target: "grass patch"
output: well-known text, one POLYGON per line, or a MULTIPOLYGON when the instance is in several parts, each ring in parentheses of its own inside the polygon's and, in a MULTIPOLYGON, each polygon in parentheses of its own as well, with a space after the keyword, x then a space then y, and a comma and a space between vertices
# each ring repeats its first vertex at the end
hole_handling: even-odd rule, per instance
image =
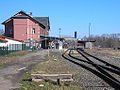
POLYGON ((0 67, 5 65, 5 63, 0 63, 0 67))
MULTIPOLYGON (((0 56, 0 66, 3 66, 7 64, 8 63, 13 62, 11 61, 16 61, 18 57, 19 58, 21 56, 23 56, 27 54, 33 52, 29 50, 23 50, 25 51, 12 52, 6 55, 2 56, 0 56)), ((35 52, 35 51, 34 50, 34 52, 35 52)))
POLYGON ((39 82, 35 82, 25 81, 27 82, 22 82, 22 87, 18 89, 14 89, 17 90, 84 90, 84 89, 78 86, 74 86, 70 85, 69 86, 65 84, 61 83, 63 84, 60 86, 56 85, 55 82, 51 81, 45 81, 39 82))
POLYGON ((66 64, 61 60, 57 59, 53 54, 49 54, 51 55, 45 57, 45 61, 40 63, 39 63, 33 67, 33 69, 29 72, 27 72, 25 73, 21 82, 21 88, 15 90, 85 90, 79 86, 73 85, 74 84, 74 80, 73 82, 62 82, 60 86, 56 84, 58 83, 55 81, 47 80, 39 82, 35 82, 31 81, 31 74, 35 73, 46 74, 63 74, 70 73, 74 75, 78 74, 77 73, 77 71, 72 68, 67 64, 66 64))
POLYGON ((49 55, 51 56, 46 56, 46 61, 38 64, 32 69, 33 74, 34 73, 48 74, 54 74, 52 73, 57 74, 71 73, 74 75, 76 72, 67 64, 66 64, 62 61, 57 59, 54 55, 49 55))
POLYGON ((91 53, 95 53, 108 56, 120 56, 120 50, 116 50, 110 49, 100 48, 102 49, 87 49, 86 51, 91 53))
POLYGON ((22 50, 24 51, 19 51, 10 53, 4 56, 10 57, 21 56, 22 56, 32 52, 36 52, 35 51, 29 50, 22 50))

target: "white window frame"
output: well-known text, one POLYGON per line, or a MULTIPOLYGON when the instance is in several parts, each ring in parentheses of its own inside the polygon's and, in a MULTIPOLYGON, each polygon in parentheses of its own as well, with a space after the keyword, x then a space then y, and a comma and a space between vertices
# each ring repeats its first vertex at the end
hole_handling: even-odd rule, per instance
POLYGON ((34 34, 35 34, 35 28, 32 28, 31 33, 34 34))

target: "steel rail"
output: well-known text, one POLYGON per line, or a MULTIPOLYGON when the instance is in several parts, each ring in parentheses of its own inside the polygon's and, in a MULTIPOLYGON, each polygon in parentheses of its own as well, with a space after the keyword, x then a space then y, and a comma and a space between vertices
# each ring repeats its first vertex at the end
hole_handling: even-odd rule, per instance
POLYGON ((77 50, 80 50, 81 51, 89 56, 90 56, 103 63, 106 64, 106 65, 116 69, 120 71, 120 68, 107 62, 96 57, 86 52, 84 52, 84 51, 77 48, 77 50))
POLYGON ((104 70, 105 69, 100 66, 96 64, 92 61, 86 56, 82 53, 80 52, 79 52, 84 58, 93 63, 90 64, 95 67, 97 69, 102 73, 106 75, 112 79, 120 83, 119 81, 112 76, 107 72, 104 70))
POLYGON ((101 78, 102 79, 116 90, 119 90, 120 86, 120 83, 113 79, 110 78, 112 77, 109 77, 106 75, 91 68, 83 64, 81 64, 79 63, 74 60, 72 60, 66 57, 65 55, 69 50, 69 49, 65 51, 62 55, 62 57, 71 62, 86 69, 92 72, 93 73, 97 76, 101 78))
MULTIPOLYGON (((101 67, 107 70, 120 76, 120 71, 117 70, 103 65, 96 64, 96 65, 101 67)), ((89 64, 95 64, 92 62, 86 61, 79 58, 72 56, 69 52, 69 55, 70 57, 82 62, 89 64)))

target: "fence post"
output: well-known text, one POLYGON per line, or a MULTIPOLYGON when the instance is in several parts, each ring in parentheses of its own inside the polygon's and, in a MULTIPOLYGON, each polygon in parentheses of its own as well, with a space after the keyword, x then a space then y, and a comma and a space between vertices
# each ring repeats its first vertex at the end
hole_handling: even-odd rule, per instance
POLYGON ((3 48, 3 55, 5 55, 4 45, 3 48))
POLYGON ((2 47, 0 47, 0 55, 2 55, 2 47))
POLYGON ((60 85, 60 79, 57 79, 57 85, 60 85))
POLYGON ((7 48, 7 54, 9 54, 8 48, 8 44, 6 50, 7 48))

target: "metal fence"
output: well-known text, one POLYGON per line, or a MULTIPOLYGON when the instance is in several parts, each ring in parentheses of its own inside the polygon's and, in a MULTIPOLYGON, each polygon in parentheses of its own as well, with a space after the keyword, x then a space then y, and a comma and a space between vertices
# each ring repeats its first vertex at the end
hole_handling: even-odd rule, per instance
POLYGON ((4 55, 8 54, 12 52, 18 51, 25 50, 27 49, 26 44, 11 44, 6 46, 0 47, 0 55, 4 55))

